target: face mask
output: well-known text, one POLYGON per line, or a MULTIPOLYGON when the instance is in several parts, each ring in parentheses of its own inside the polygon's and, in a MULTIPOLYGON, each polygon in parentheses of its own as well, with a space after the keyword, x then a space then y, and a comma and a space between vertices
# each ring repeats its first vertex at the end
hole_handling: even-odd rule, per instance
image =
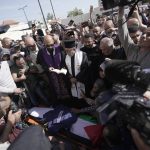
POLYGON ((47 48, 48 52, 53 52, 54 49, 52 48, 47 48))

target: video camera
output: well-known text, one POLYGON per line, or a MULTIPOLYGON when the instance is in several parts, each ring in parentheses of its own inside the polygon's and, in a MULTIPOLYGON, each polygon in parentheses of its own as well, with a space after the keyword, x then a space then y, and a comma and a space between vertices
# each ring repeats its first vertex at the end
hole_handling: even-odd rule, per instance
POLYGON ((113 8, 117 6, 122 6, 129 5, 140 1, 142 0, 102 0, 103 6, 105 10, 113 8))
POLYGON ((148 101, 144 98, 138 95, 131 93, 133 94, 127 92, 126 95, 120 95, 118 94, 111 99, 111 101, 97 108, 98 118, 100 123, 104 125, 108 123, 110 121, 115 118, 117 123, 116 123, 119 128, 121 127, 128 126, 128 125, 133 128, 137 129, 147 144, 150 144, 150 102, 148 101))
POLYGON ((150 73, 144 73, 142 69, 135 63, 134 62, 113 60, 106 63, 105 70, 106 77, 110 77, 112 82, 113 81, 116 83, 113 89, 116 93, 116 95, 112 97, 113 98, 101 106, 97 108, 96 112, 97 111, 99 122, 104 125, 114 119, 116 120, 116 124, 121 128, 128 125, 138 130, 141 135, 146 143, 150 145, 150 100, 146 99, 142 95, 145 90, 142 85, 144 85, 148 87, 150 82, 150 73), (117 82, 120 82, 119 85, 117 82), (117 77, 115 76, 113 75, 117 75, 117 77))

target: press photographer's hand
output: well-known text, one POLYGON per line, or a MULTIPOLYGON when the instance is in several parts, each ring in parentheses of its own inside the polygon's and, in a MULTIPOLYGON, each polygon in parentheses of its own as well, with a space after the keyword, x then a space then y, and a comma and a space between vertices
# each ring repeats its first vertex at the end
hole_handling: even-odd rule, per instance
POLYGON ((150 91, 146 91, 143 95, 145 97, 149 100, 150 100, 150 91))
POLYGON ((20 110, 15 113, 11 112, 13 111, 11 109, 8 114, 8 121, 13 125, 18 122, 20 121, 20 119, 22 111, 20 110))
POLYGON ((135 144, 137 146, 138 150, 150 150, 150 146, 149 146, 146 144, 145 144, 138 131, 132 128, 129 130, 131 130, 131 134, 135 144))
POLYGON ((16 88, 14 91, 15 94, 19 94, 23 92, 23 89, 20 88, 16 88))

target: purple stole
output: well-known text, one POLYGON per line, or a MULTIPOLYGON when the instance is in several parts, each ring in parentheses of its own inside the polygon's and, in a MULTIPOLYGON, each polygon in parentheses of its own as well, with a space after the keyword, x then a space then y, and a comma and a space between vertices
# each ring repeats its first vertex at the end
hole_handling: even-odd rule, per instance
MULTIPOLYGON (((48 67, 52 67, 56 69, 60 69, 61 59, 61 50, 59 46, 56 46, 54 47, 53 56, 48 52, 46 48, 43 48, 42 53, 43 60, 48 67)), ((50 72, 49 75, 49 79, 52 84, 51 87, 52 85, 56 93, 57 98, 60 98, 64 96, 68 96, 68 92, 64 82, 61 74, 57 74, 53 72, 50 72)))
POLYGON ((45 62, 48 66, 48 67, 52 67, 56 69, 59 69, 60 68, 61 58, 61 51, 59 47, 54 47, 53 56, 51 56, 51 55, 47 50, 45 47, 43 50, 43 54, 42 52, 43 58, 45 62))

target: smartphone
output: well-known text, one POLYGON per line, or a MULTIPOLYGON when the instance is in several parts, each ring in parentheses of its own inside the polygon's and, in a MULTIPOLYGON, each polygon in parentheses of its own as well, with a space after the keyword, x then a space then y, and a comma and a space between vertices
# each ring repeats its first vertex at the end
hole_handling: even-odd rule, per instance
POLYGON ((36 25, 34 24, 32 24, 32 28, 36 28, 36 25))
POLYGON ((89 25, 88 21, 84 21, 86 22, 82 22, 81 25, 83 28, 88 27, 86 26, 90 26, 89 25))
POLYGON ((74 24, 74 20, 70 20, 68 24, 68 26, 72 26, 74 24))
POLYGON ((67 34, 69 36, 74 35, 74 31, 68 31, 67 34))

